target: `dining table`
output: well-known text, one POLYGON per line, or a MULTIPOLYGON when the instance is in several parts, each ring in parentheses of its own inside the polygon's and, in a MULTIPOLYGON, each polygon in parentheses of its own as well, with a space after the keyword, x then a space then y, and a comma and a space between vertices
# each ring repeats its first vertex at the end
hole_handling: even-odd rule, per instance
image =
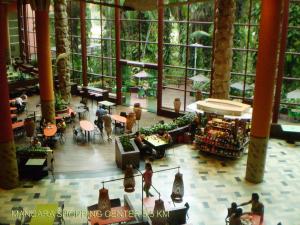
POLYGON ((12 112, 17 110, 17 107, 10 107, 10 111, 12 112))
POLYGON ((25 122, 22 121, 18 122, 12 123, 12 129, 14 130, 19 128, 24 127, 24 123, 25 122))
POLYGON ((94 124, 91 122, 87 120, 81 120, 80 122, 80 126, 83 131, 85 131, 85 138, 87 133, 88 133, 88 142, 90 139, 90 132, 94 130, 95 128, 94 124))
POLYGON ((116 132, 117 122, 123 124, 124 128, 127 120, 127 118, 116 114, 112 114, 114 115, 111 115, 111 119, 114 120, 115 120, 115 134, 116 132))
POLYGON ((168 142, 166 141, 162 138, 155 134, 147 136, 144 137, 144 141, 150 145, 155 149, 159 149, 166 146, 167 144, 168 146, 168 142))
POLYGON ((124 123, 125 124, 127 120, 127 118, 116 114, 112 114, 114 115, 111 115, 112 120, 115 120, 117 122, 124 123))
POLYGON ((108 109, 109 114, 111 114, 111 107, 115 106, 116 104, 113 102, 112 102, 105 100, 106 101, 102 101, 98 102, 99 105, 102 106, 100 105, 107 107, 108 109))
POLYGON ((256 225, 263 225, 266 224, 262 221, 261 223, 261 217, 260 215, 252 214, 245 214, 241 216, 241 220, 245 223, 243 224, 256 225))
POLYGON ((52 137, 56 134, 57 130, 57 126, 54 124, 49 124, 44 128, 43 132, 46 137, 52 137))

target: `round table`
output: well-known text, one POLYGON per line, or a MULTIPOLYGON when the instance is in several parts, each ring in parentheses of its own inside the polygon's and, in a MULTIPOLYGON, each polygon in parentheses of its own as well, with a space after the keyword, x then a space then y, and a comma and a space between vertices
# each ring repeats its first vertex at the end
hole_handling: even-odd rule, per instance
POLYGON ((94 124, 89 121, 85 120, 81 120, 80 123, 80 125, 81 129, 85 131, 85 135, 86 137, 86 132, 88 132, 88 141, 90 138, 90 131, 93 131, 94 129, 94 124))
POLYGON ((47 137, 51 137, 55 135, 57 131, 57 126, 54 124, 48 124, 44 129, 43 131, 45 136, 47 137))

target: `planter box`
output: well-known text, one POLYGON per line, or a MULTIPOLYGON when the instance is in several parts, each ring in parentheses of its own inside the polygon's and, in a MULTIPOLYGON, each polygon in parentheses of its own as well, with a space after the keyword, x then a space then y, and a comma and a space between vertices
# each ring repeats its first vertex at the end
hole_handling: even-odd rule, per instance
POLYGON ((128 164, 132 164, 135 167, 139 168, 140 155, 140 151, 132 139, 131 142, 131 143, 134 148, 134 151, 125 152, 122 145, 121 144, 119 137, 116 137, 115 140, 115 159, 117 166, 123 170, 126 169, 126 165, 128 164))
POLYGON ((179 127, 177 128, 168 132, 171 135, 174 142, 175 143, 180 143, 179 139, 181 138, 179 138, 181 135, 183 141, 184 135, 185 133, 189 131, 189 125, 185 125, 187 126, 179 127))
POLYGON ((57 110, 54 112, 57 114, 67 114, 69 112, 69 108, 67 107, 63 108, 65 109, 57 110))

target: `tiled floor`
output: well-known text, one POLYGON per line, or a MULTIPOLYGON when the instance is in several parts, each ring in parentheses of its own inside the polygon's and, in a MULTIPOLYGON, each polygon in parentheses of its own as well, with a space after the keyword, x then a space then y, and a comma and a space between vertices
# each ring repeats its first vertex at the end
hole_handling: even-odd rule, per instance
MULTIPOLYGON (((154 171, 179 166, 184 179, 185 191, 184 202, 189 202, 190 206, 188 223, 196 225, 220 225, 225 224, 224 220, 228 206, 233 201, 240 203, 249 200, 252 192, 258 192, 265 207, 265 215, 266 225, 276 225, 281 221, 283 225, 300 225, 300 199, 299 195, 300 183, 300 146, 287 145, 284 141, 270 140, 264 182, 258 185, 251 184, 244 180, 247 156, 246 154, 238 160, 227 160, 207 155, 201 154, 190 145, 179 145, 167 151, 167 156, 161 160, 157 160, 152 163, 154 171)), ((98 191, 101 186, 101 182, 112 178, 118 178, 123 176, 122 171, 116 168, 114 161, 114 144, 106 142, 93 143, 78 147, 72 140, 72 136, 69 132, 67 143, 63 146, 58 146, 55 151, 56 169, 56 182, 51 181, 51 177, 37 182, 22 182, 20 187, 10 191, 0 190, 0 224, 15 223, 11 211, 12 207, 21 206, 26 210, 34 209, 35 205, 39 203, 64 202, 65 206, 65 217, 66 224, 81 224, 86 223, 85 211, 87 206, 96 203, 98 198, 98 191)), ((170 196, 174 177, 177 170, 173 170, 153 174, 153 184, 166 199, 170 196)), ((121 180, 105 184, 109 190, 110 198, 123 198, 124 193, 121 180)), ((134 193, 128 194, 137 210, 141 210, 141 178, 136 178, 136 189, 134 193)), ((157 119, 153 114, 145 113, 146 123, 151 123, 150 118, 157 119)), ((246 206, 244 210, 249 211, 251 206, 246 206)), ((153 194, 157 195, 154 190, 150 190, 153 194)), ((140 169, 144 169, 142 164, 140 169)))

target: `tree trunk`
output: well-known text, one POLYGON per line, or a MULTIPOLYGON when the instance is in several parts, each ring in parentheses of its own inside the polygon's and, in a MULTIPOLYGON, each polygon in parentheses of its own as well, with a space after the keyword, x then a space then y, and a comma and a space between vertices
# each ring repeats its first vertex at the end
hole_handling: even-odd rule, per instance
POLYGON ((216 28, 215 31, 215 43, 213 65, 213 70, 212 93, 212 97, 220 99, 229 99, 230 83, 230 74, 232 66, 232 50, 234 29, 235 11, 235 0, 216 0, 216 4, 215 19, 214 24, 216 28))
POLYGON ((70 63, 70 50, 69 35, 68 28, 67 5, 67 0, 54 0, 55 20, 55 27, 56 49, 56 64, 57 68, 56 70, 58 75, 59 81, 59 88, 62 98, 69 104, 70 98, 70 69, 69 71, 70 63))

